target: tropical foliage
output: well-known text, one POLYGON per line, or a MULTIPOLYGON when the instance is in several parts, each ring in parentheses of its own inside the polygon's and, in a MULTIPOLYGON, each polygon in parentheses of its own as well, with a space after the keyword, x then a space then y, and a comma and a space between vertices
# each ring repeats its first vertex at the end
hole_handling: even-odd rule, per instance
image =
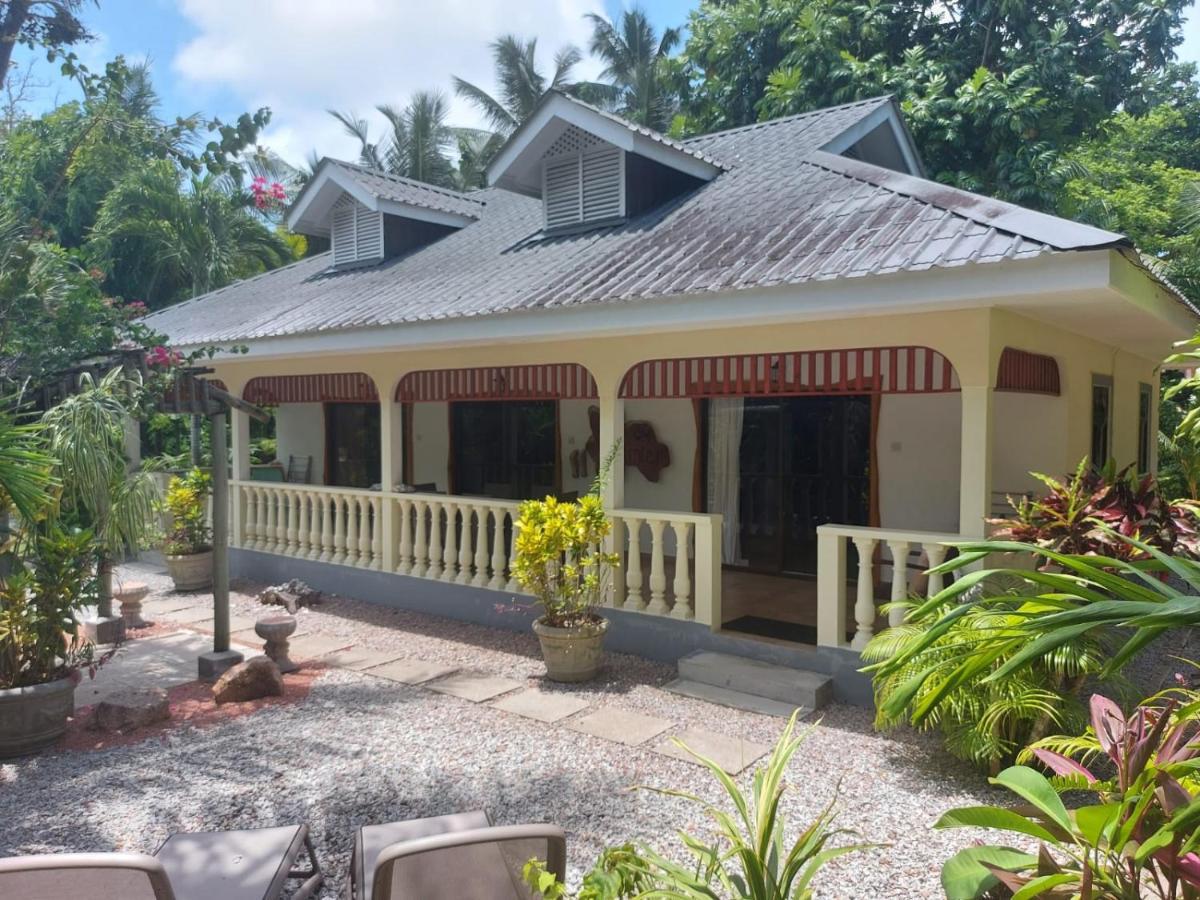
POLYGON ((602 16, 592 13, 587 16, 593 27, 589 48, 592 54, 605 65, 600 75, 601 83, 587 86, 585 96, 598 99, 607 106, 630 120, 664 132, 672 123, 678 101, 670 77, 670 53, 680 41, 680 31, 676 28, 667 28, 658 36, 644 8, 633 7, 623 11, 618 23, 614 24, 602 16))
POLYGON ((416 180, 447 187, 458 187, 454 164, 447 155, 455 140, 455 134, 447 125, 448 104, 444 95, 435 91, 416 92, 402 110, 386 104, 376 108, 388 123, 389 131, 382 142, 371 141, 368 122, 352 112, 329 111, 349 134, 360 142, 360 162, 366 166, 416 180))
POLYGON ((710 772, 720 785, 729 806, 714 804, 682 790, 643 788, 688 802, 716 825, 715 840, 680 832, 680 836, 691 865, 682 865, 645 846, 627 844, 605 850, 593 869, 584 878, 581 890, 572 896, 536 859, 525 866, 526 882, 548 900, 614 900, 618 898, 651 897, 708 900, 719 897, 734 900, 808 900, 813 896, 812 881, 823 866, 835 858, 864 849, 868 845, 841 842, 854 833, 837 827, 833 801, 811 822, 794 832, 780 807, 788 786, 785 780, 787 767, 809 733, 794 734, 799 711, 793 714, 765 764, 755 769, 749 795, 715 762, 674 739, 676 744, 710 772), (785 833, 797 834, 790 842, 785 833))
POLYGON ((1018 809, 982 806, 953 809, 941 817, 936 828, 984 827, 1040 842, 1039 853, 1024 853, 1005 846, 972 846, 946 861, 941 878, 949 900, 981 897, 1001 885, 1019 897, 1051 896, 1102 897, 1118 900, 1193 900, 1200 895, 1200 802, 1195 785, 1195 761, 1200 752, 1196 729, 1200 705, 1193 693, 1182 708, 1176 699, 1159 696, 1146 701, 1129 717, 1112 701, 1098 694, 1090 699, 1090 728, 1085 738, 1055 737, 1034 746, 1027 755, 1035 757, 1057 776, 1052 780, 1026 765, 1010 767, 991 780, 1024 801, 1018 809), (1068 810, 1061 795, 1070 791, 1092 795, 1094 803, 1068 810), (1075 752, 1061 753, 1048 747, 1063 746, 1075 752), (1102 757, 1103 771, 1090 763, 1102 757), (1073 757, 1083 755, 1088 765, 1073 757))
POLYGON ((207 519, 208 499, 211 493, 211 476, 195 467, 183 476, 173 476, 168 485, 164 505, 170 520, 169 532, 164 545, 164 553, 174 556, 195 554, 211 549, 211 531, 207 519))

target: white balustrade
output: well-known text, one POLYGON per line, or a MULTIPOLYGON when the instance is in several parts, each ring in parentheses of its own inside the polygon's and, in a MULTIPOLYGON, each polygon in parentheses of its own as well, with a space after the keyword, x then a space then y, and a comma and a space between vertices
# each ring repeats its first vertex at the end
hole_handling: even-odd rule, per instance
MULTIPOLYGON (((241 547, 328 563, 383 570, 385 557, 398 573, 511 593, 521 593, 510 572, 516 545, 518 504, 509 501, 428 494, 390 493, 333 487, 234 481, 235 496, 244 511, 241 547), (393 517, 390 531, 384 529, 385 516, 393 517), (383 545, 387 533, 396 546, 383 545)), ((609 548, 620 560, 604 602, 625 609, 711 624, 720 621, 720 516, 638 510, 612 510, 614 525, 609 548), (649 555, 649 565, 643 565, 644 552, 649 555)))
MULTIPOLYGON (((893 604, 917 594, 918 575, 910 576, 910 559, 915 549, 919 554, 919 568, 938 566, 945 560, 949 544, 963 540, 961 535, 937 532, 887 529, 830 524, 818 526, 818 599, 817 644, 823 646, 847 647, 861 652, 877 629, 881 593, 893 604), (850 545, 854 547, 858 558, 857 573, 848 571, 850 545), (849 590, 854 583, 853 623, 851 624, 848 606, 849 590)), ((930 574, 923 595, 932 596, 944 589, 945 579, 941 574, 930 574)), ((902 625, 905 610, 892 608, 888 613, 887 626, 902 625)))

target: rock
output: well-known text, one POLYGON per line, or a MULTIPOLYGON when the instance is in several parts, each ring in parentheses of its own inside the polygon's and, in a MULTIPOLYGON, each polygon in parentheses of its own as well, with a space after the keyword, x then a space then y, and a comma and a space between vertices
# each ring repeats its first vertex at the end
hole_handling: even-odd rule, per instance
POLYGON ((97 704, 89 723, 90 729, 110 732, 135 730, 170 718, 170 710, 167 692, 159 687, 124 691, 113 695, 97 704))
POLYGON ((281 672, 275 662, 264 656, 250 659, 233 667, 224 673, 212 687, 215 703, 242 702, 272 696, 283 696, 284 686, 281 672))
POLYGON ((318 604, 322 598, 321 592, 314 590, 299 579, 293 579, 285 583, 265 588, 258 596, 258 601, 266 605, 277 605, 284 606, 290 614, 295 614, 298 608, 318 604))

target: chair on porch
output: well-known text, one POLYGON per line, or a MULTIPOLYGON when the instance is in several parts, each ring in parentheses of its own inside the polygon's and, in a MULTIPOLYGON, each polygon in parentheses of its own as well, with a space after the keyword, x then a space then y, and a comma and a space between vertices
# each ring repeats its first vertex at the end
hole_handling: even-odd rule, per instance
POLYGON ((289 455, 285 479, 289 483, 309 484, 311 482, 312 456, 297 456, 289 455))
POLYGON ((137 853, 78 853, 33 855, 0 859, 0 896, 30 900, 58 900, 69 897, 90 897, 99 900, 207 900, 218 897, 233 900, 281 900, 290 879, 302 882, 289 896, 294 900, 313 898, 324 879, 306 826, 298 825, 218 832, 197 832, 172 834, 153 856, 137 853), (309 869, 297 869, 301 853, 308 855, 309 869))
POLYGON ((546 861, 547 869, 561 880, 565 877, 566 859, 565 836, 561 829, 550 825, 493 826, 486 811, 462 813, 361 827, 356 834, 351 866, 351 897, 355 900, 399 900, 410 897, 425 900, 531 900, 536 896, 523 880, 522 869, 531 857, 546 861))

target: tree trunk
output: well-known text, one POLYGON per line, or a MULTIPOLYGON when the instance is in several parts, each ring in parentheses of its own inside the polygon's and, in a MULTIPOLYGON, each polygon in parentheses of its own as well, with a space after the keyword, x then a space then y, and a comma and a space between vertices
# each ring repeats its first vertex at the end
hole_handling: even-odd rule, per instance
POLYGON ((190 457, 192 467, 197 468, 201 465, 202 451, 202 421, 200 415, 194 415, 191 417, 190 444, 190 457))
POLYGON ((17 39, 29 13, 30 0, 12 0, 7 6, 7 11, 0 21, 0 88, 7 82, 12 55, 17 39))
POLYGON ((98 586, 97 618, 103 619, 112 617, 113 613, 112 605, 113 597, 113 561, 106 553, 99 557, 97 566, 98 586))

